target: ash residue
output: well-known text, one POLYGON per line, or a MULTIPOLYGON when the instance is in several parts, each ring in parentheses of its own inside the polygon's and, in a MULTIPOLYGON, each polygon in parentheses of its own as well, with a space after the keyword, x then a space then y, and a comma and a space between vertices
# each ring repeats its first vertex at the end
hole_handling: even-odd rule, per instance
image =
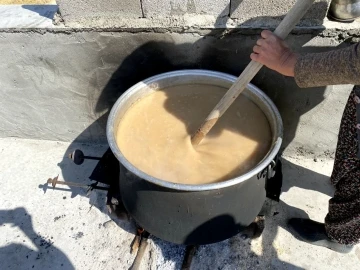
POLYGON ((84 235, 84 233, 83 232, 79 232, 72 238, 76 238, 74 239, 77 240, 83 237, 84 235))
POLYGON ((54 222, 55 222, 62 218, 66 216, 67 215, 60 215, 62 216, 58 216, 54 218, 54 222))
POLYGON ((301 146, 302 147, 296 147, 296 151, 297 155, 304 156, 312 155, 313 157, 314 153, 312 150, 306 149, 305 148, 301 146))
POLYGON ((335 151, 326 150, 324 153, 324 156, 328 158, 334 159, 335 157, 335 151))
POLYGON ((323 161, 323 159, 334 159, 335 155, 335 151, 327 150, 321 153, 315 153, 313 150, 304 148, 305 147, 301 146, 295 148, 296 152, 296 155, 302 157, 309 157, 309 156, 313 158, 314 162, 323 161))
POLYGON ((50 237, 52 238, 50 239, 46 239, 46 238, 39 235, 37 236, 32 240, 36 243, 38 243, 39 246, 44 248, 46 249, 50 248, 53 244, 54 242, 52 240, 50 240, 54 237, 50 237))

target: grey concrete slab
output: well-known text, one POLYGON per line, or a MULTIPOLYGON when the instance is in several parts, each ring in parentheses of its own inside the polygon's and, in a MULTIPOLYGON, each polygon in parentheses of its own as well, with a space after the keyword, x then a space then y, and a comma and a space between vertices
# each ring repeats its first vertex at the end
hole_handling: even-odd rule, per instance
MULTIPOLYGON (((44 185, 48 178, 58 175, 60 180, 89 183, 87 178, 96 164, 94 161, 86 161, 82 166, 75 166, 66 156, 75 148, 79 148, 89 155, 99 156, 107 149, 106 145, 68 143, 7 138, 0 140, 0 178, 0 254, 1 268, 11 270, 36 269, 129 269, 135 256, 129 253, 134 229, 132 223, 109 215, 105 206, 105 191, 94 191, 87 197, 85 189, 75 188, 53 189, 44 185)), ((300 154, 290 157, 286 156, 283 162, 284 184, 280 203, 276 204, 265 221, 265 228, 260 238, 252 239, 250 231, 242 233, 228 240, 213 245, 201 246, 195 255, 191 269, 275 269, 279 270, 298 269, 326 269, 330 270, 347 269, 357 269, 360 262, 360 247, 356 247, 352 253, 345 255, 338 254, 324 248, 309 245, 294 238, 286 224, 286 220, 291 217, 309 217, 322 222, 327 212, 328 201, 333 192, 329 179, 333 162, 331 159, 319 158, 315 163, 311 157, 300 154)), ((152 237, 141 264, 140 270, 156 269, 163 270, 180 269, 184 253, 184 247, 165 242, 152 237)))
POLYGON ((165 17, 175 15, 195 14, 208 15, 215 15, 220 17, 229 16, 229 8, 230 0, 174 0, 170 1, 166 0, 143 0, 142 2, 145 18, 157 16, 158 17, 165 17))
POLYGON ((113 17, 130 18, 141 18, 143 14, 142 13, 141 4, 140 0, 85 0, 56 0, 59 7, 60 12, 65 22, 77 21, 83 18, 102 20, 113 17))
MULTIPOLYGON (((288 11, 289 11, 296 1, 297 0, 269 0, 265 1, 261 0, 231 0, 231 8, 230 17, 238 19, 239 23, 242 23, 250 25, 267 25, 272 24, 272 20, 280 21, 288 11)), ((326 16, 328 8, 330 4, 331 0, 316 0, 312 7, 304 17, 300 24, 303 25, 322 25, 323 21, 326 16)))
MULTIPOLYGON (((0 33, 0 96, 0 137, 14 137, 65 141, 106 142, 105 127, 108 113, 116 100, 126 89, 143 79, 164 72, 187 68, 197 68, 215 70, 238 75, 250 61, 249 56, 258 36, 256 32, 244 35, 229 31, 224 37, 221 32, 213 31, 204 36, 196 34, 162 33, 120 33, 112 32, 44 33, 0 33)), ((334 151, 336 144, 338 128, 345 102, 351 86, 326 87, 306 89, 299 89, 293 79, 282 76, 264 68, 252 82, 258 86, 275 102, 283 117, 285 129, 284 147, 291 148, 295 152, 297 147, 304 147, 316 152, 334 151)), ((319 52, 349 45, 338 38, 339 33, 335 31, 326 36, 316 37, 316 33, 290 36, 287 40, 293 49, 300 52, 319 52)))

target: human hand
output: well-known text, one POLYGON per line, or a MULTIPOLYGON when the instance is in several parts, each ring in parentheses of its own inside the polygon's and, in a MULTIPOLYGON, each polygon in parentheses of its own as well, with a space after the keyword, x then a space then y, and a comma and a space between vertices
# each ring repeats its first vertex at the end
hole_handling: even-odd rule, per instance
POLYGON ((250 57, 251 59, 264 65, 267 67, 284 75, 293 77, 295 65, 297 61, 297 55, 293 52, 291 50, 284 41, 268 30, 264 30, 261 34, 262 39, 259 39, 253 49, 253 52, 250 57))

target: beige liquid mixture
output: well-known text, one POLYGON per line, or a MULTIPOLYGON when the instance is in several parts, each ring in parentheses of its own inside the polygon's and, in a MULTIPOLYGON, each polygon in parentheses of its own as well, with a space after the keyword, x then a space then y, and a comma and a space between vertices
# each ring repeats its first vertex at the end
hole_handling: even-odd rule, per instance
POLYGON ((269 124, 265 116, 257 106, 243 95, 238 98, 221 118, 202 142, 194 148, 191 143, 190 138, 224 94, 227 89, 215 86, 201 85, 186 85, 173 87, 158 91, 147 96, 138 101, 126 112, 119 125, 116 136, 117 144, 127 160, 145 173, 166 181, 185 184, 203 184, 223 181, 240 175, 252 169, 262 160, 269 150, 271 143, 271 132, 269 124))

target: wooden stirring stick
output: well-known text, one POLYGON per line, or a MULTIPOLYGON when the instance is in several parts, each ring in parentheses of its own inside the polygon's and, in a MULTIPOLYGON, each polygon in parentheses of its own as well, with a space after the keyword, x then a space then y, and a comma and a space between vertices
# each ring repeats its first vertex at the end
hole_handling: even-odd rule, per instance
MULTIPOLYGON (((244 90, 250 81, 252 80, 262 67, 263 65, 252 60, 249 64, 239 77, 207 117, 204 122, 194 135, 191 137, 191 141, 194 146, 199 144, 219 119, 231 105, 234 101, 244 90)), ((298 0, 279 25, 274 32, 274 34, 283 39, 285 39, 291 31, 305 14, 311 6, 315 0, 298 0)))

